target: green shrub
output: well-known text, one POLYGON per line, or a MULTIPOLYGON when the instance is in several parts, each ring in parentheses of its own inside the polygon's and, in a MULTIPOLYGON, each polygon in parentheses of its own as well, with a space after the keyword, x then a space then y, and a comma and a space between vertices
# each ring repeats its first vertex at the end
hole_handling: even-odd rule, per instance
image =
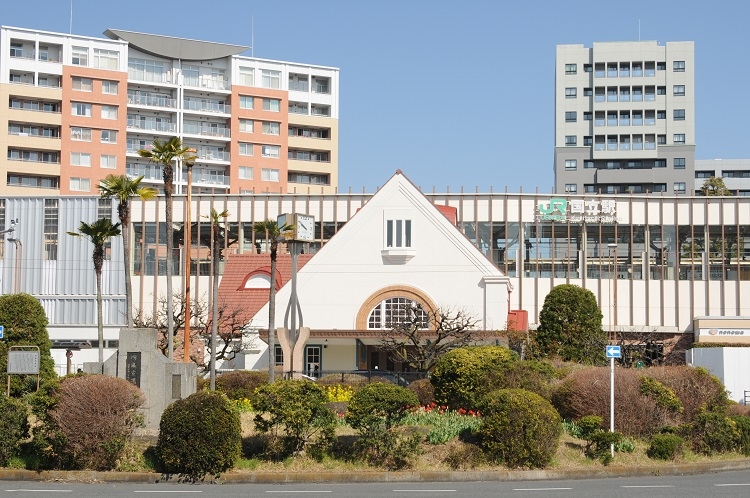
POLYGON ((418 404, 417 396, 405 388, 396 385, 384 383, 372 383, 363 387, 353 395, 349 403, 346 418, 347 422, 358 432, 360 437, 357 443, 360 456, 372 463, 394 470, 406 467, 418 452, 421 437, 417 434, 405 434, 396 427, 407 415, 407 409, 418 404))
POLYGON ((537 360, 524 360, 504 363, 500 368, 490 371, 482 384, 484 387, 483 391, 502 389, 523 389, 538 394, 546 399, 550 398, 552 391, 552 381, 557 378, 558 373, 554 366, 546 362, 537 360))
POLYGON ((315 383, 307 380, 283 380, 261 386, 250 397, 251 404, 256 411, 254 420, 256 430, 261 434, 268 434, 270 438, 266 456, 277 459, 301 452, 307 447, 317 455, 321 455, 328 451, 333 440, 336 422, 334 413, 326 406, 328 399, 326 391, 315 383))
POLYGON ((234 400, 238 400, 249 399, 255 390, 262 385, 268 384, 269 380, 268 372, 264 371, 258 371, 236 370, 237 371, 224 372, 217 376, 215 382, 217 390, 226 394, 229 399, 234 400))
POLYGON ((446 464, 453 470, 468 470, 473 469, 486 462, 486 458, 484 452, 477 446, 473 444, 464 442, 460 442, 459 444, 450 448, 443 461, 446 464))
POLYGON ((28 413, 28 406, 24 403, 16 399, 7 397, 4 392, 0 396, 0 467, 8 466, 12 458, 18 455, 21 441, 27 438, 29 434, 28 413))
POLYGON ((739 450, 744 456, 750 456, 750 416, 732 416, 731 419, 735 424, 740 435, 738 444, 739 450))
POLYGON ((436 402, 455 410, 462 408, 467 409, 477 409, 478 401, 481 396, 486 390, 486 380, 488 373, 498 369, 517 358, 516 354, 506 347, 496 346, 479 346, 454 349, 441 357, 436 364, 431 373, 431 380, 434 390, 436 402))
POLYGON ((431 409, 431 405, 427 407, 421 407, 415 410, 410 411, 404 419, 402 424, 412 426, 424 426, 429 427, 429 431, 427 435, 427 442, 431 444, 443 444, 463 434, 475 432, 482 420, 475 414, 470 414, 447 410, 431 409))
POLYGON ((648 457, 653 459, 668 460, 675 460, 682 457, 683 453, 684 439, 674 434, 657 434, 651 438, 649 447, 646 452, 648 457))
POLYGON ((241 445, 241 428, 239 415, 224 394, 207 391, 200 391, 184 399, 176 401, 167 407, 162 416, 160 423, 160 431, 156 448, 156 453, 163 471, 180 474, 184 479, 193 481, 203 479, 207 474, 216 475, 231 468, 240 455, 241 445))
POLYGON ((482 421, 477 433, 482 448, 492 460, 503 463, 512 468, 520 467, 541 468, 549 464, 557 450, 562 428, 560 416, 548 401, 529 391, 509 389, 490 392, 481 399, 480 406, 482 421))
POLYGON ((679 434, 689 439, 695 452, 710 455, 716 452, 720 453, 732 451, 739 448, 742 436, 735 421, 723 413, 711 412, 702 412, 695 416, 692 422, 681 426, 679 434))
POLYGON ((681 402, 674 392, 674 391, 657 380, 650 377, 642 376, 640 379, 640 389, 642 394, 650 396, 655 400, 657 405, 672 412, 682 413, 684 408, 681 402))
MULTIPOLYGON (((586 441, 584 452, 588 458, 599 458, 606 466, 611 460, 611 451, 612 445, 621 445, 624 449, 629 446, 621 442, 625 439, 621 433, 617 432, 610 432, 602 428, 603 418, 595 415, 587 415, 578 420, 576 424, 577 432, 574 436, 586 441)), ((634 446, 631 441, 631 447, 630 452, 634 451, 634 446)))
POLYGON ((430 379, 425 378, 423 379, 419 379, 409 384, 407 388, 416 395, 421 406, 425 406, 429 405, 435 401, 434 389, 430 379))

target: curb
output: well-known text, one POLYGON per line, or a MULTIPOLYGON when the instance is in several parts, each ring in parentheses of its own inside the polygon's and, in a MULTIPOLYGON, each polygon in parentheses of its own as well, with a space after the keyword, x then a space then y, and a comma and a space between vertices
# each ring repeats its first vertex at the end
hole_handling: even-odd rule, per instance
MULTIPOLYGON (((731 471, 750 470, 750 459, 747 460, 665 465, 658 468, 650 467, 619 467, 613 466, 587 469, 549 470, 445 471, 396 472, 380 471, 369 471, 341 473, 329 472, 275 472, 233 472, 222 474, 216 484, 237 484, 328 483, 373 482, 449 482, 554 480, 687 475, 731 471)), ((2 469, 0 473, 0 481, 22 481, 100 483, 179 483, 177 476, 152 472, 78 471, 44 471, 38 472, 26 470, 2 469)))

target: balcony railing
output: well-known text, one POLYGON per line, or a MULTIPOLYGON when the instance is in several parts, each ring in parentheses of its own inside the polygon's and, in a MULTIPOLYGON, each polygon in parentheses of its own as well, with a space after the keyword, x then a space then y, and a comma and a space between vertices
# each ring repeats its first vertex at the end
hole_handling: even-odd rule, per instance
POLYGON ((177 101, 174 99, 162 96, 138 95, 128 95, 128 103, 134 105, 138 105, 158 107, 173 108, 177 108, 177 101))
POLYGON ((199 149, 196 155, 198 159, 208 160, 229 161, 230 159, 230 153, 225 151, 213 150, 201 150, 199 149))
POLYGON ((199 135, 213 137, 217 137, 230 138, 230 129, 223 127, 214 127, 197 124, 185 123, 183 131, 184 133, 189 134, 199 135))
POLYGON ((143 130, 147 131, 168 132, 174 133, 176 130, 176 123, 171 123, 157 122, 128 119, 127 122, 127 127, 129 128, 143 130))
MULTIPOLYGON (((229 184, 229 176, 222 174, 211 173, 199 170, 193 170, 192 179, 193 183, 201 183, 206 184, 228 186, 229 184)), ((182 182, 187 182, 187 172, 183 172, 182 177, 182 182)))
POLYGON ((226 104, 211 102, 200 101, 184 99, 183 104, 184 109, 193 111, 221 113, 226 114, 230 114, 231 110, 231 106, 226 104))
POLYGON ((229 90, 230 86, 229 82, 225 79, 207 79, 190 77, 186 77, 183 81, 184 86, 188 87, 201 88, 213 90, 229 90))
POLYGON ((171 78, 171 74, 169 72, 159 73, 145 72, 147 71, 128 69, 128 79, 135 81, 172 84, 171 78))

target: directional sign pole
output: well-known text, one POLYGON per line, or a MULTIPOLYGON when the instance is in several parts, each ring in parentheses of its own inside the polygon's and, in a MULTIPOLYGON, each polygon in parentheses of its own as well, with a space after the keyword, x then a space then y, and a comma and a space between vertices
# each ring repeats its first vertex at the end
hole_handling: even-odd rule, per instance
MULTIPOLYGON (((610 359, 610 432, 614 433, 614 361, 615 359, 613 355, 610 359)), ((611 456, 614 457, 614 445, 612 442, 611 447, 611 456)))

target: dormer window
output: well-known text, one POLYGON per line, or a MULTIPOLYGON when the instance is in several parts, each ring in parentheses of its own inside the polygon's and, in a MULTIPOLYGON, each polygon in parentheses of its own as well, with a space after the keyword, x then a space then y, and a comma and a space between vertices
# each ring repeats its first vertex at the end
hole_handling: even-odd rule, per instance
POLYGON ((403 247, 407 248, 411 247, 411 220, 404 220, 399 219, 395 220, 386 220, 386 248, 399 248, 403 247))
POLYGON ((414 213, 409 210, 387 210, 384 212, 383 239, 383 248, 381 252, 382 257, 387 263, 396 264, 403 264, 407 262, 417 254, 413 248, 412 229, 412 219, 414 213))

